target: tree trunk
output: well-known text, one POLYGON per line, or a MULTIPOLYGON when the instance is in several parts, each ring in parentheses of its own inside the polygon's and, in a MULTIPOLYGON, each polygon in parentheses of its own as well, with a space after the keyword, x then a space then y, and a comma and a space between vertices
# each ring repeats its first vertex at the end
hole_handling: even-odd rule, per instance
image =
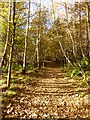
MULTIPOLYGON (((66 22, 67 26, 66 30, 67 36, 67 42, 68 40, 68 34, 70 38, 72 43, 72 51, 75 58, 76 58, 75 47, 74 39, 73 38, 70 30, 68 24, 69 24, 68 15, 68 10, 67 3, 65 3, 65 8, 66 14, 66 18, 67 24, 66 22)), ((68 47, 69 47, 69 46, 68 45, 68 47)))
POLYGON ((23 61, 23 73, 27 72, 26 71, 26 60, 27 52, 28 40, 28 34, 29 22, 30 10, 30 0, 28 2, 28 18, 27 22, 26 29, 25 42, 24 54, 23 61))
MULTIPOLYGON (((63 47, 60 40, 58 41, 63 54, 68 63, 69 64, 73 65, 67 56, 63 47)), ((53 0, 51 0, 52 2, 53 11, 54 17, 54 22, 56 18, 55 17, 55 9, 53 3, 54 5, 53 0)), ((67 10, 66 6, 67 7, 65 3, 66 17, 67 16, 66 18, 68 22, 68 15, 67 10)), ((61 39, 59 35, 57 30, 55 30, 57 38, 60 38, 61 39)))
POLYGON ((73 67, 73 65, 69 59, 66 54, 60 41, 59 40, 59 44, 63 54, 66 59, 69 65, 70 63, 73 67))
POLYGON ((73 46, 74 56, 76 60, 77 58, 77 42, 76 35, 76 31, 75 18, 76 17, 75 14, 75 9, 74 7, 73 16, 73 42, 74 40, 73 44, 74 42, 73 46))
POLYGON ((90 2, 88 2, 88 55, 90 58, 90 2))
POLYGON ((38 42, 39 44, 38 40, 39 41, 37 37, 36 42, 36 62, 38 69, 39 67, 39 49, 38 42))
POLYGON ((0 63, 1 63, 0 65, 1 69, 4 63, 5 58, 7 50, 9 38, 10 36, 10 27, 11 15, 11 4, 10 0, 9 0, 9 4, 8 17, 8 23, 7 32, 6 41, 4 49, 3 58, 2 58, 0 63))
POLYGON ((52 4, 53 14, 54 15, 53 19, 55 22, 56 18, 55 13, 54 2, 55 1, 51 0, 52 4))
POLYGON ((41 0, 40 0, 39 7, 40 12, 39 10, 38 20, 38 24, 37 33, 36 46, 36 65, 39 69, 40 65, 40 56, 39 45, 40 45, 40 49, 41 48, 41 30, 40 32, 41 28, 40 30, 41 26, 40 24, 41 20, 41 0), (39 43, 40 43, 40 44, 39 44, 39 43))
POLYGON ((10 49, 9 62, 8 70, 7 83, 8 88, 10 85, 11 76, 11 72, 12 60, 13 48, 15 35, 15 2, 13 2, 13 31, 11 45, 10 49))
POLYGON ((81 53, 84 59, 85 59, 85 55, 82 47, 83 46, 82 37, 82 27, 81 23, 82 19, 81 14, 81 7, 80 5, 79 16, 79 20, 80 30, 79 35, 80 45, 81 53))

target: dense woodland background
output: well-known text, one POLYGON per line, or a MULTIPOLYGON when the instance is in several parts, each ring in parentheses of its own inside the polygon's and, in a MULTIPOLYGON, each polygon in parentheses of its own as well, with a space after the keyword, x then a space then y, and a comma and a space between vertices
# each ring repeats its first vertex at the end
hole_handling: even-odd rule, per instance
POLYGON ((0 4, 1 8, 0 13, 0 20, 1 28, 0 26, 0 31, 1 51, 2 49, 1 55, 2 59, 1 61, 2 71, 8 72, 7 84, 9 85, 10 80, 11 72, 19 71, 24 73, 35 67, 40 68, 41 66, 45 66, 45 62, 49 60, 58 62, 58 64, 64 66, 68 64, 72 66, 78 67, 79 71, 81 71, 81 74, 85 74, 85 70, 90 70, 90 42, 89 29, 90 25, 89 16, 89 2, 77 2, 69 4, 65 2, 61 3, 55 2, 54 3, 53 0, 49 1, 51 5, 51 8, 47 8, 44 4, 43 6, 43 1, 37 2, 30 1, 24 2, 15 2, 13 3, 9 1, 10 2, 5 3, 1 2, 0 4), (58 11, 62 8, 62 13, 58 11))

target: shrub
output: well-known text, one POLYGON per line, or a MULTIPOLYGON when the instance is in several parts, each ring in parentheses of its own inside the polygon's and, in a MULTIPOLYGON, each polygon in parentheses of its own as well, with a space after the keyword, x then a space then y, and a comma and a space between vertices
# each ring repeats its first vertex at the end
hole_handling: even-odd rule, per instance
POLYGON ((85 71, 90 69, 90 64, 88 59, 83 59, 79 62, 83 70, 85 71))
POLYGON ((82 70, 81 72, 79 68, 74 68, 76 69, 73 69, 71 73, 71 77, 76 76, 82 76, 82 70))
POLYGON ((22 71, 22 66, 19 64, 14 64, 13 62, 12 66, 12 70, 18 71, 22 71))

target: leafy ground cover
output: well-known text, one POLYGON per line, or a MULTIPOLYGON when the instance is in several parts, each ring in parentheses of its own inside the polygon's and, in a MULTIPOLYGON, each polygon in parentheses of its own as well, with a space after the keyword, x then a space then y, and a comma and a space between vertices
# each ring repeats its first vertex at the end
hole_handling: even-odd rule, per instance
POLYGON ((18 74, 13 74, 12 77, 12 82, 10 88, 7 88, 6 85, 6 77, 7 76, 3 75, 2 86, 2 116, 4 119, 7 118, 29 118, 27 119, 34 118, 51 118, 49 119, 53 118, 57 119, 61 118, 76 119, 89 119, 89 105, 88 107, 89 99, 88 95, 89 93, 88 84, 83 80, 82 79, 78 79, 76 80, 65 76, 66 73, 64 72, 58 67, 51 64, 49 64, 48 67, 45 68, 39 71, 35 74, 27 73, 26 75, 18 74))

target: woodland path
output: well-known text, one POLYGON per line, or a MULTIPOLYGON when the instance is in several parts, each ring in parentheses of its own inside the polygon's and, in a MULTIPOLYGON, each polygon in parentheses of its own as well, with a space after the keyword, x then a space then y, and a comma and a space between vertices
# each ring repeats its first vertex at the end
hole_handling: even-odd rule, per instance
POLYGON ((18 86, 17 92, 19 94, 9 99, 9 102, 5 103, 4 102, 3 111, 3 117, 6 118, 29 118, 27 119, 34 118, 54 118, 56 119, 65 118, 63 119, 67 118, 69 119, 74 118, 80 120, 78 119, 88 118, 88 101, 87 88, 80 88, 79 84, 74 80, 70 78, 64 77, 64 74, 57 65, 49 61, 47 66, 43 71, 42 69, 42 74, 39 75, 35 77, 35 76, 28 75, 28 79, 26 80, 29 82, 24 82, 16 83, 16 86, 18 86), (82 95, 83 93, 83 97, 82 95), (85 93, 87 94, 84 94, 85 93))

